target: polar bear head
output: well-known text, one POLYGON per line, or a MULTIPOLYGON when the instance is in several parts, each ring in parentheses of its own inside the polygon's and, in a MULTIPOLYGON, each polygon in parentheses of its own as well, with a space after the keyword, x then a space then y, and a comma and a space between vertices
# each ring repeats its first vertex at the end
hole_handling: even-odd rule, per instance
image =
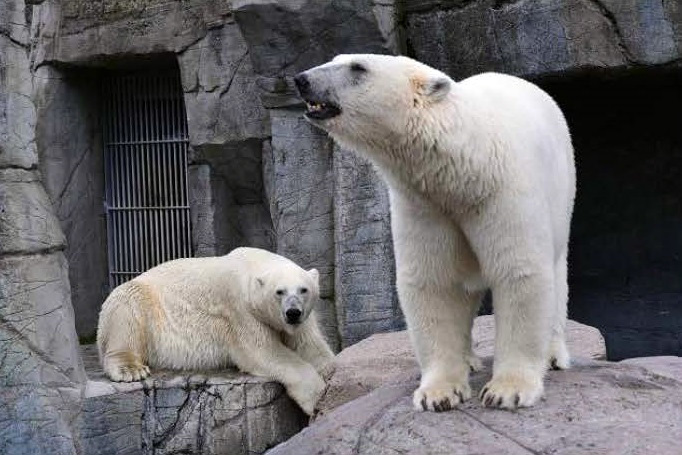
POLYGON ((306 270, 287 260, 283 260, 281 264, 264 272, 255 279, 256 293, 256 298, 252 300, 253 310, 257 317, 272 327, 290 333, 294 332, 312 313, 319 298, 319 274, 316 269, 306 270))
POLYGON ((447 97, 454 83, 446 74, 406 57, 368 54, 338 55, 330 62, 298 74, 294 79, 300 95, 306 103, 307 109, 305 116, 313 124, 329 132, 331 136, 343 145, 353 149, 377 148, 382 141, 388 143, 404 138, 413 126, 410 121, 417 116, 421 118, 428 117, 429 110, 436 109, 447 97))

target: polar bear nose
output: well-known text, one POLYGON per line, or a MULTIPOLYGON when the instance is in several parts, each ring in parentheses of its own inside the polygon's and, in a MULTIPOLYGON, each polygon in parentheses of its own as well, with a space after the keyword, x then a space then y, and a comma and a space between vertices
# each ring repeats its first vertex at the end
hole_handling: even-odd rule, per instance
POLYGON ((287 321, 287 323, 291 324, 295 324, 299 322, 302 314, 301 310, 300 310, 296 308, 291 308, 287 310, 286 310, 285 314, 287 321))
POLYGON ((308 78, 305 74, 306 73, 300 73, 294 77, 294 81, 299 93, 303 95, 304 93, 308 92, 308 91, 310 87, 310 82, 308 78))

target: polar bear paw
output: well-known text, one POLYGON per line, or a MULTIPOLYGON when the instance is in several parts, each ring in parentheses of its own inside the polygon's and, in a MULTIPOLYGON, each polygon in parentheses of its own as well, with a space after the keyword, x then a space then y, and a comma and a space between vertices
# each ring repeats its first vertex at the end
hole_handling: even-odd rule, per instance
POLYGON ((550 347, 550 354, 549 365, 551 369, 556 370, 564 370, 570 368, 570 355, 568 349, 564 340, 552 340, 550 347))
POLYGON ((444 382, 427 385, 422 385, 414 392, 413 399, 413 404, 417 410, 441 412, 452 410, 458 405, 471 397, 471 389, 467 383, 456 383, 444 382))
POLYGON ((494 376, 482 389, 479 396, 485 407, 494 407, 506 409, 515 409, 521 407, 528 407, 534 405, 543 394, 543 386, 541 374, 536 377, 527 373, 502 373, 494 376))
POLYGON ((315 406, 325 393, 326 385, 323 379, 318 374, 314 374, 307 378, 299 380, 288 388, 289 395, 296 401, 299 406, 309 417, 315 414, 315 406))
POLYGON ((107 368, 106 373, 112 381, 119 382, 130 382, 143 380, 150 375, 150 370, 148 366, 140 363, 136 363, 134 364, 126 364, 113 367, 107 368))
POLYGON ((104 367, 105 374, 113 381, 118 382, 126 382, 139 381, 150 375, 150 370, 148 366, 143 363, 138 355, 131 351, 118 351, 105 354, 104 367))

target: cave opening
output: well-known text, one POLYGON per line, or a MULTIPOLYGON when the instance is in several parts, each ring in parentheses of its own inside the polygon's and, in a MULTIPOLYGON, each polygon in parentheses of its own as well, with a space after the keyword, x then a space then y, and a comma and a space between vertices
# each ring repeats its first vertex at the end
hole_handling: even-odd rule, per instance
POLYGON ((609 360, 658 355, 682 355, 682 125, 679 114, 679 106, 682 99, 682 70, 672 68, 603 74, 585 74, 563 79, 539 81, 540 85, 554 97, 565 113, 571 132, 575 149, 578 188, 572 227, 569 263, 569 282, 570 286, 569 317, 600 329, 605 338, 609 360))

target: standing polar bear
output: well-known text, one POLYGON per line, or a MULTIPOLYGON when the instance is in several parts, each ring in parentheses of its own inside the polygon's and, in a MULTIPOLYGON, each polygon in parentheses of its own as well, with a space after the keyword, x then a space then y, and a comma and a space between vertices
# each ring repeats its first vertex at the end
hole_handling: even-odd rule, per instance
POLYGON ((104 303, 100 315, 97 340, 100 358, 105 372, 113 381, 136 381, 150 375, 148 366, 175 369, 211 369, 235 366, 246 372, 276 380, 284 385, 288 393, 307 414, 311 415, 326 386, 321 375, 330 367, 333 355, 315 321, 314 306, 319 296, 318 273, 316 269, 306 271, 284 257, 257 248, 238 248, 225 256, 174 260, 155 267, 115 289, 104 303))
POLYGON ((341 146, 358 152, 373 162, 387 183, 389 190, 399 298, 422 372, 420 386, 413 395, 417 409, 445 411, 470 397, 469 370, 479 364, 471 349, 471 326, 486 287, 492 289, 497 331, 493 375, 479 395, 485 405, 511 409, 535 404, 543 392, 543 377, 549 363, 560 369, 570 365, 564 332, 567 314, 567 250, 575 190, 575 166, 569 132, 563 115, 551 97, 531 83, 508 75, 486 73, 455 82, 443 73, 409 58, 378 55, 340 55, 330 62, 296 75, 295 84, 307 105, 306 118, 315 125, 327 131, 341 146))

